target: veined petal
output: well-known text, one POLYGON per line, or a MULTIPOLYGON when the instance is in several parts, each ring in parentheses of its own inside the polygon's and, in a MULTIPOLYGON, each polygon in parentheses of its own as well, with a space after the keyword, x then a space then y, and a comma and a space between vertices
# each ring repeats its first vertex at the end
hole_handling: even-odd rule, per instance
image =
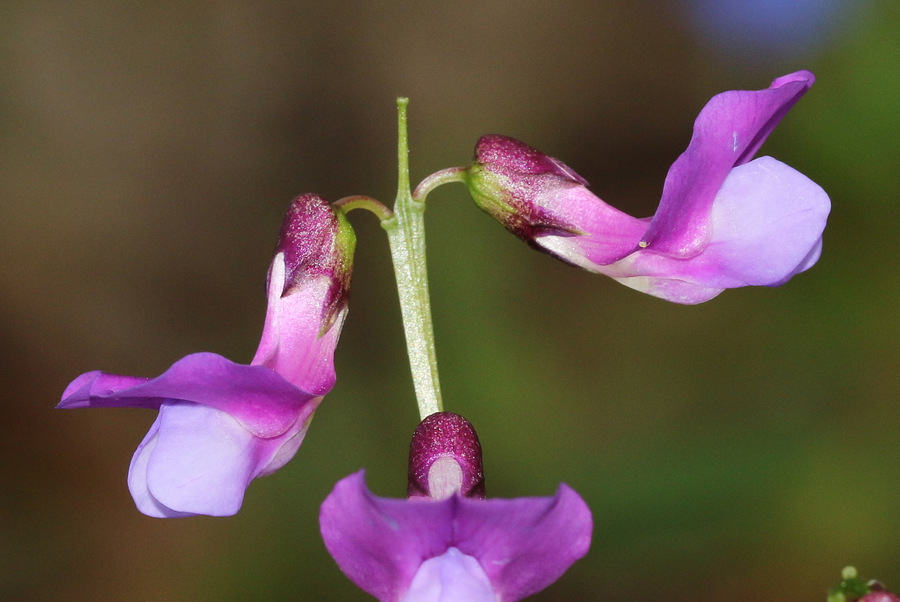
POLYGON ((133 457, 129 473, 129 488, 139 509, 149 516, 174 517, 195 515, 228 516, 235 514, 240 508, 246 488, 252 479, 261 475, 275 456, 290 442, 290 456, 295 452, 300 443, 292 444, 305 433, 305 424, 299 423, 280 437, 262 439, 255 437, 226 413, 208 406, 182 402, 166 402, 161 407, 157 419, 133 457))
POLYGON ((709 214, 717 192, 732 168, 749 161, 784 116, 812 85, 816 78, 809 71, 800 71, 775 79, 768 89, 756 91, 730 91, 715 95, 703 109, 695 121, 693 135, 687 149, 672 165, 667 175, 660 204, 651 224, 642 241, 643 245, 658 252, 681 258, 688 258, 700 252, 710 239, 709 214))
POLYGON ((592 524, 590 512, 583 500, 567 486, 561 485, 555 497, 481 500, 456 496, 440 501, 395 500, 376 497, 367 490, 362 471, 339 481, 320 509, 320 525, 325 545, 344 573, 361 588, 381 600, 397 600, 408 591, 416 574, 427 559, 443 555, 452 547, 477 560, 489 579, 498 598, 505 601, 517 600, 541 590, 560 577, 571 564, 586 553, 590 543, 592 524))
POLYGON ((481 566, 475 558, 463 554, 454 547, 450 547, 443 555, 427 559, 415 574, 410 587, 403 599, 404 602, 497 602, 497 598, 493 591, 490 581, 481 566))

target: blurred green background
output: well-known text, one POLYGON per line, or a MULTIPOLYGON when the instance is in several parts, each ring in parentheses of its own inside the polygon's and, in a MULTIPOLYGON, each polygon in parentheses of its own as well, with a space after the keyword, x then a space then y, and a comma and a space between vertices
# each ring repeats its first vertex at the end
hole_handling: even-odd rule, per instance
POLYGON ((808 67, 820 78, 762 149, 810 176, 830 193, 834 206, 819 265, 779 289, 734 289, 699 307, 670 305, 533 252, 476 209, 461 186, 443 187, 429 198, 428 241, 437 346, 446 408, 466 415, 480 431, 490 496, 550 495, 562 480, 584 495, 596 517, 592 550, 565 577, 534 600, 821 601, 848 563, 900 590, 900 311, 900 256, 894 254, 899 221, 900 5, 896 0, 745 3, 696 1, 568 0, 423 2, 215 2, 211 3, 5 2, 0 9, 0 326, 2 397, 0 404, 0 598, 40 600, 365 600, 337 569, 318 536, 317 508, 337 480, 363 467, 376 494, 399 497, 404 493, 408 438, 417 422, 386 240, 373 216, 352 213, 359 240, 350 313, 336 359, 339 382, 321 407, 295 460, 275 475, 254 482, 237 517, 161 521, 137 513, 124 483, 130 458, 155 416, 140 410, 54 411, 67 382, 88 369, 153 377, 181 356, 204 349, 249 362, 263 324, 265 274, 283 213, 293 195, 312 190, 332 199, 363 193, 391 202, 395 189, 395 96, 409 95, 413 182, 438 169, 466 163, 480 134, 501 133, 519 138, 569 163, 607 201, 638 216, 653 214, 668 166, 687 145, 695 115, 713 94, 730 89, 760 89, 784 73, 808 67))

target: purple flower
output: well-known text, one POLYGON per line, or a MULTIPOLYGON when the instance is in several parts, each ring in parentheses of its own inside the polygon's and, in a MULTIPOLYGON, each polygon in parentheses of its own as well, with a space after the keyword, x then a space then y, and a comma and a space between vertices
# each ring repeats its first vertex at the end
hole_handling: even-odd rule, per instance
POLYGON ((754 285, 778 286, 813 265, 820 255, 822 234, 831 205, 827 194, 806 176, 770 157, 752 158, 780 120, 815 81, 811 72, 801 71, 776 79, 767 90, 731 91, 714 96, 697 117, 689 146, 671 167, 666 178, 659 207, 652 218, 637 219, 613 208, 587 190, 587 182, 563 163, 515 139, 496 135, 485 136, 477 142, 475 163, 467 169, 466 180, 476 204, 537 249, 586 269, 607 275, 632 288, 678 303, 693 304, 709 300, 726 288, 754 285))
POLYGON ((892 593, 883 591, 873 591, 858 599, 858 602, 900 602, 900 597, 892 593))
POLYGON ((573 562, 587 554, 593 526, 590 511, 577 493, 563 483, 552 498, 484 499, 480 449, 473 427, 459 415, 444 412, 427 417, 414 435, 410 457, 410 491, 415 497, 405 500, 376 497, 367 489, 362 471, 340 480, 321 507, 320 518, 321 531, 328 550, 343 571, 355 584, 381 601, 515 601, 538 592, 557 580, 573 562))
POLYGON ((315 410, 335 381, 333 356, 346 311, 355 235, 345 217, 316 195, 306 194, 295 199, 286 215, 268 276, 268 306, 260 344, 250 365, 237 364, 215 353, 195 353, 179 360, 160 376, 152 379, 92 372, 80 375, 66 388, 59 408, 110 407, 138 407, 160 410, 156 420, 132 458, 127 482, 139 511, 153 517, 177 517, 201 514, 226 517, 239 511, 245 490, 253 478, 270 474, 290 460, 299 448, 315 410))

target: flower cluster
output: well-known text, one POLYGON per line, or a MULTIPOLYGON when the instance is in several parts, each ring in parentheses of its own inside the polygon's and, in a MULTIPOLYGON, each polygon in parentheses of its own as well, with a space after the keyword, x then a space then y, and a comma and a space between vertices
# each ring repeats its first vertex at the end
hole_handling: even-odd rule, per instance
MULTIPOLYGON (((434 186, 453 181, 464 181, 477 205, 535 248, 567 262, 609 276, 633 288, 678 303, 701 303, 732 287, 781 284, 817 262, 830 202, 823 190, 799 172, 769 157, 753 158, 770 132, 813 83, 813 74, 803 71, 777 78, 766 90, 725 92, 713 98, 699 114, 688 149, 671 166, 656 215, 641 220, 617 210, 589 192, 585 180, 560 161, 512 138, 494 135, 479 139, 473 164, 432 174, 413 193, 409 191, 404 99, 400 99, 400 188, 393 212, 369 197, 348 197, 332 204, 311 193, 296 197, 286 215, 268 272, 267 311, 259 346, 250 364, 239 364, 213 353, 195 353, 179 360, 157 378, 118 376, 96 371, 80 375, 65 389, 59 408, 136 407, 159 411, 155 421, 133 455, 127 481, 138 510, 152 517, 227 516, 239 511, 251 480, 277 471, 295 456, 317 407, 335 383, 334 352, 346 314, 355 238, 345 212, 365 207, 381 218, 391 248, 421 421, 411 441, 407 499, 378 498, 368 490, 362 471, 340 480, 320 508, 320 528, 326 547, 344 573, 362 589, 383 601, 516 601, 546 588, 588 551, 594 526, 589 508, 575 491, 563 483, 552 498, 486 499, 481 447, 473 426, 461 416, 443 411, 437 376, 424 256, 424 199, 434 186)), ((873 588, 863 600, 885 602, 873 588)))

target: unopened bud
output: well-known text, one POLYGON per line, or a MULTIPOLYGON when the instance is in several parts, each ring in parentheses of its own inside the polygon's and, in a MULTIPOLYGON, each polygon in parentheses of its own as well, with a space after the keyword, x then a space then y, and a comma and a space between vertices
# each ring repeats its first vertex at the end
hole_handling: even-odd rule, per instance
POLYGON ((468 420, 457 414, 449 412, 440 412, 424 418, 415 431, 410 446, 408 492, 410 498, 444 499, 455 494, 481 499, 485 498, 484 478, 481 446, 474 428, 468 420))

